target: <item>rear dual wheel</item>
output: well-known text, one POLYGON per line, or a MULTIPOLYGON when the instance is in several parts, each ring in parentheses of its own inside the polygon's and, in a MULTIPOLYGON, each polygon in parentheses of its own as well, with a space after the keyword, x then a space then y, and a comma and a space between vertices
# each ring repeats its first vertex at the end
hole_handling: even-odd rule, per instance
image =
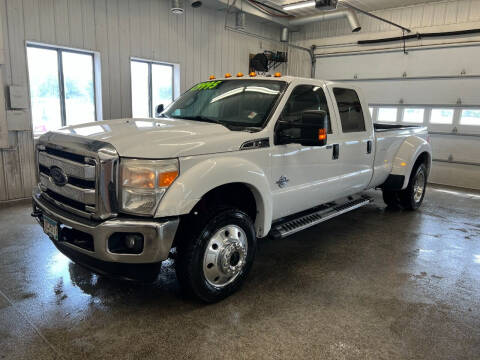
POLYGON ((427 186, 427 181, 428 173, 425 164, 419 164, 413 171, 406 189, 399 191, 395 191, 383 190, 383 197, 384 201, 389 207, 396 208, 400 208, 408 210, 417 210, 421 205, 424 199, 427 186))

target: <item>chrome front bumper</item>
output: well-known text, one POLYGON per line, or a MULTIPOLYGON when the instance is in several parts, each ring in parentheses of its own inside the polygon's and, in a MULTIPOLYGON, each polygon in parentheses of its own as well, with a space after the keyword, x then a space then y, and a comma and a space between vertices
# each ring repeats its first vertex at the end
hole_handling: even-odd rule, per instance
MULTIPOLYGON (((100 222, 96 222, 65 212, 42 198, 40 189, 35 189, 33 193, 33 206, 38 222, 43 226, 43 214, 63 225, 90 235, 93 239, 94 251, 87 250, 67 242, 52 240, 57 247, 69 257, 73 258, 72 254, 83 254, 82 259, 92 258, 97 260, 101 263, 144 264, 158 263, 167 259, 179 224, 179 218, 164 219, 157 221, 149 220, 117 218, 100 222), (110 252, 108 248, 108 238, 115 233, 128 233, 141 233, 144 238, 144 245, 143 252, 139 254, 120 254, 110 252)), ((82 262, 75 259, 71 259, 77 262, 82 262)))

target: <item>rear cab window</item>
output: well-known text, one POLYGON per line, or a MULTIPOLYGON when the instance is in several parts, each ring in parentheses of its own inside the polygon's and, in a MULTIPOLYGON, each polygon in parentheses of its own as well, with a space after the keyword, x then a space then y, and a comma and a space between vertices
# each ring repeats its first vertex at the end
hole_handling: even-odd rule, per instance
POLYGON ((335 87, 333 91, 339 112, 341 125, 343 133, 366 132, 366 127, 363 112, 360 100, 356 91, 352 89, 342 88, 335 87))

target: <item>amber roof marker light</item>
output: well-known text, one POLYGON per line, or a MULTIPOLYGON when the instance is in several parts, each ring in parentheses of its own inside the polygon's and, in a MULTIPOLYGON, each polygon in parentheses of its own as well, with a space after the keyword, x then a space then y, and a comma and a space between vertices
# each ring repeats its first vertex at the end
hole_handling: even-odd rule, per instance
POLYGON ((239 72, 238 72, 236 76, 238 77, 242 77, 245 75, 243 73, 239 72))
POLYGON ((250 72, 249 76, 252 77, 256 77, 257 76, 256 72, 250 72))
POLYGON ((274 77, 282 77, 282 74, 280 72, 276 72, 274 75, 274 77))
POLYGON ((209 78, 209 80, 214 80, 217 78, 213 75, 210 75, 209 78))
POLYGON ((230 78, 233 76, 229 73, 226 73, 225 76, 225 78, 230 78))

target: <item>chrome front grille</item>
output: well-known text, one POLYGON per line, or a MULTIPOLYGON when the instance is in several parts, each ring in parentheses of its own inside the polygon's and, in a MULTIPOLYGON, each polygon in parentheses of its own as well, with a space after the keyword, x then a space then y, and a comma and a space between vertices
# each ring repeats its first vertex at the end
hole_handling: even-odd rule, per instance
POLYGON ((117 188, 116 183, 118 167, 118 155, 115 149, 109 144, 84 138, 73 137, 57 133, 48 133, 41 137, 37 149, 37 155, 39 186, 44 198, 63 210, 87 218, 104 219, 116 216, 117 198, 117 188), (57 178, 59 171, 64 177, 65 182, 59 182, 57 178))
POLYGON ((89 164, 85 163, 76 162, 57 155, 53 155, 51 150, 47 149, 44 151, 40 152, 38 158, 39 164, 49 168, 53 166, 57 166, 63 169, 68 176, 80 179, 95 181, 95 162, 89 164))

